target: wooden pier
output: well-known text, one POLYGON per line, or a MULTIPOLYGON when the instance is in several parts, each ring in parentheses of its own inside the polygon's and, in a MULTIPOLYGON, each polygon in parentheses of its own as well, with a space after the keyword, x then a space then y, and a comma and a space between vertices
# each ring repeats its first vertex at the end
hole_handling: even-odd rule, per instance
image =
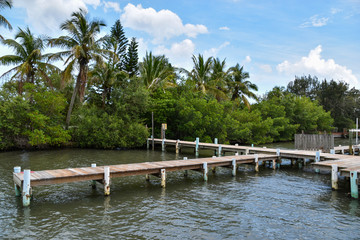
POLYGON ((268 155, 260 154, 258 155, 238 155, 222 157, 218 157, 195 159, 173 160, 169 161, 149 162, 129 164, 125 164, 106 166, 97 166, 94 164, 90 167, 35 171, 25 170, 22 173, 20 167, 14 167, 13 179, 15 184, 15 192, 17 196, 23 196, 23 206, 29 206, 31 197, 31 188, 35 186, 48 185, 73 182, 86 181, 91 181, 94 188, 97 181, 104 185, 104 195, 110 195, 110 178, 129 176, 145 175, 147 180, 150 174, 161 178, 161 186, 165 188, 166 180, 166 173, 174 171, 193 170, 201 172, 205 181, 207 180, 208 168, 223 167, 228 167, 232 169, 232 176, 236 175, 237 166, 241 164, 254 164, 255 171, 259 171, 259 162, 272 162, 271 166, 275 168, 276 155, 268 155))
MULTIPOLYGON (((14 167, 13 179, 15 184, 15 192, 16 196, 22 196, 24 206, 29 206, 32 193, 32 187, 36 186, 85 181, 91 181, 94 189, 98 181, 104 185, 104 195, 110 195, 110 182, 111 178, 127 176, 144 175, 147 181, 150 175, 158 176, 161 180, 161 186, 165 188, 166 182, 166 173, 174 171, 185 171, 185 176, 189 170, 200 171, 205 181, 207 180, 208 168, 227 167, 232 169, 232 175, 235 176, 238 164, 253 164, 255 167, 255 171, 259 171, 259 162, 270 162, 269 166, 275 169, 281 165, 282 159, 287 159, 298 162, 300 167, 312 161, 316 172, 324 169, 332 172, 332 185, 333 189, 337 189, 338 175, 343 176, 350 177, 352 196, 358 199, 358 184, 357 175, 360 174, 360 157, 349 155, 343 155, 349 147, 341 146, 331 149, 331 153, 323 153, 319 151, 292 150, 276 149, 261 147, 218 144, 216 138, 214 143, 201 143, 198 137, 194 142, 190 141, 186 141, 162 139, 153 139, 149 138, 147 141, 147 147, 149 148, 150 143, 161 144, 163 152, 168 144, 174 146, 177 154, 184 147, 194 148, 197 157, 199 154, 199 149, 207 149, 214 150, 215 157, 207 158, 202 158, 178 160, 151 162, 105 166, 97 166, 93 163, 90 167, 35 171, 31 171, 27 169, 22 172, 20 167, 14 167), (223 156, 225 152, 231 152, 236 154, 232 156, 223 156)), ((359 152, 359 146, 353 146, 350 152, 359 152)))

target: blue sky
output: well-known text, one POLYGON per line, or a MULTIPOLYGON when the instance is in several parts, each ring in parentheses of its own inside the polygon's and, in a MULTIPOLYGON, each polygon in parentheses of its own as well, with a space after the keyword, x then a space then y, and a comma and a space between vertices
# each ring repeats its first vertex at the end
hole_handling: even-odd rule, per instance
MULTIPOLYGON (((117 19, 121 19, 127 38, 136 37, 140 45, 139 50, 140 60, 147 50, 157 54, 165 54, 173 65, 190 69, 192 65, 191 56, 199 54, 226 59, 228 68, 239 62, 250 75, 250 80, 258 85, 260 95, 276 86, 284 86, 296 76, 312 74, 321 79, 343 80, 353 87, 360 88, 360 0, 325 1, 321 0, 304 1, 286 0, 211 0, 205 1, 201 0, 165 1, 158 0, 144 1, 87 0, 14 0, 14 7, 10 10, 4 10, 0 13, 5 16, 15 28, 28 26, 35 34, 42 35, 58 36, 62 34, 58 26, 80 7, 87 10, 90 17, 104 20, 108 26, 100 34, 105 35, 117 19)), ((1 28, 2 36, 12 38, 16 29, 11 31, 1 28)), ((0 45, 0 55, 10 54, 12 50, 0 45)), ((5 71, 6 67, 0 67, 0 75, 5 71)), ((49 52, 56 51, 48 48, 49 52)))

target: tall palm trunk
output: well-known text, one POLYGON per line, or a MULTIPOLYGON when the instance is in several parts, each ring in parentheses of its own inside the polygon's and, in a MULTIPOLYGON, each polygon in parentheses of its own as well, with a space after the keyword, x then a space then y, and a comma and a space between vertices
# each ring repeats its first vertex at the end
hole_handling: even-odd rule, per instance
POLYGON ((80 88, 80 79, 79 81, 80 74, 77 79, 74 91, 73 91, 69 107, 67 114, 66 121, 66 129, 68 129, 70 122, 71 115, 74 105, 76 97, 77 94, 80 88))
POLYGON ((80 102, 82 103, 84 99, 85 92, 87 80, 88 68, 87 61, 83 60, 80 64, 80 71, 78 77, 79 82, 80 80, 80 87, 79 92, 80 102))

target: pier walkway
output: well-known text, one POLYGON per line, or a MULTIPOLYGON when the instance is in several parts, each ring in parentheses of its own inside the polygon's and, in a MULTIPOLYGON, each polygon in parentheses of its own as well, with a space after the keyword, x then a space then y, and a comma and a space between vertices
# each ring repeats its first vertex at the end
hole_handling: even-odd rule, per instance
POLYGON ((104 195, 110 195, 110 178, 139 175, 146 175, 147 181, 150 174, 161 178, 161 186, 165 188, 166 180, 166 172, 189 170, 201 171, 205 182, 207 179, 208 168, 223 167, 227 167, 232 168, 232 176, 236 175, 237 166, 241 164, 254 164, 257 172, 259 168, 259 162, 271 162, 274 169, 277 155, 267 155, 261 154, 257 155, 238 155, 222 157, 218 157, 194 159, 174 160, 169 161, 149 162, 129 164, 125 164, 106 166, 97 166, 94 164, 90 167, 35 171, 25 170, 22 173, 20 167, 14 167, 13 179, 15 184, 15 192, 17 196, 23 196, 23 206, 29 206, 31 197, 31 187, 43 185, 48 185, 73 182, 86 181, 93 181, 92 184, 94 188, 97 181, 104 185, 104 195))

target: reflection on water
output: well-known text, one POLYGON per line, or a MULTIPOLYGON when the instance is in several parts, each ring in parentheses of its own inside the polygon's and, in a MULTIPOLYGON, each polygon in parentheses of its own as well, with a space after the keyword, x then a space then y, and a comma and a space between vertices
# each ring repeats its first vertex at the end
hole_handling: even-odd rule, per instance
MULTIPOLYGON (((38 239, 91 238, 171 239, 244 239, 356 239, 360 232, 360 217, 359 202, 348 197, 349 186, 347 182, 340 183, 340 191, 331 191, 330 175, 313 173, 310 166, 300 169, 297 164, 292 167, 289 161, 284 160, 285 165, 275 171, 264 166, 260 166, 260 172, 254 173, 253 166, 241 165, 235 178, 231 176, 231 169, 217 168, 216 173, 209 171, 209 181, 204 183, 202 173, 190 171, 186 178, 183 172, 168 172, 166 188, 160 188, 160 178, 151 177, 149 182, 142 176, 136 176, 112 179, 111 186, 111 196, 103 197, 103 187, 98 183, 96 189, 92 189, 89 182, 84 182, 38 187, 34 188, 34 198, 29 208, 21 208, 21 199, 14 196, 12 177, 11 173, 14 166, 36 170, 89 166, 95 162, 98 166, 116 164, 178 159, 185 157, 194 158, 193 149, 184 149, 176 156, 174 149, 168 147, 167 152, 139 150, 125 151, 108 151, 77 149, 31 152, 14 152, 0 153, 0 174, 2 178, 0 186, 0 238, 34 238, 38 239)), ((201 150, 200 157, 211 156, 214 152, 201 150)))

